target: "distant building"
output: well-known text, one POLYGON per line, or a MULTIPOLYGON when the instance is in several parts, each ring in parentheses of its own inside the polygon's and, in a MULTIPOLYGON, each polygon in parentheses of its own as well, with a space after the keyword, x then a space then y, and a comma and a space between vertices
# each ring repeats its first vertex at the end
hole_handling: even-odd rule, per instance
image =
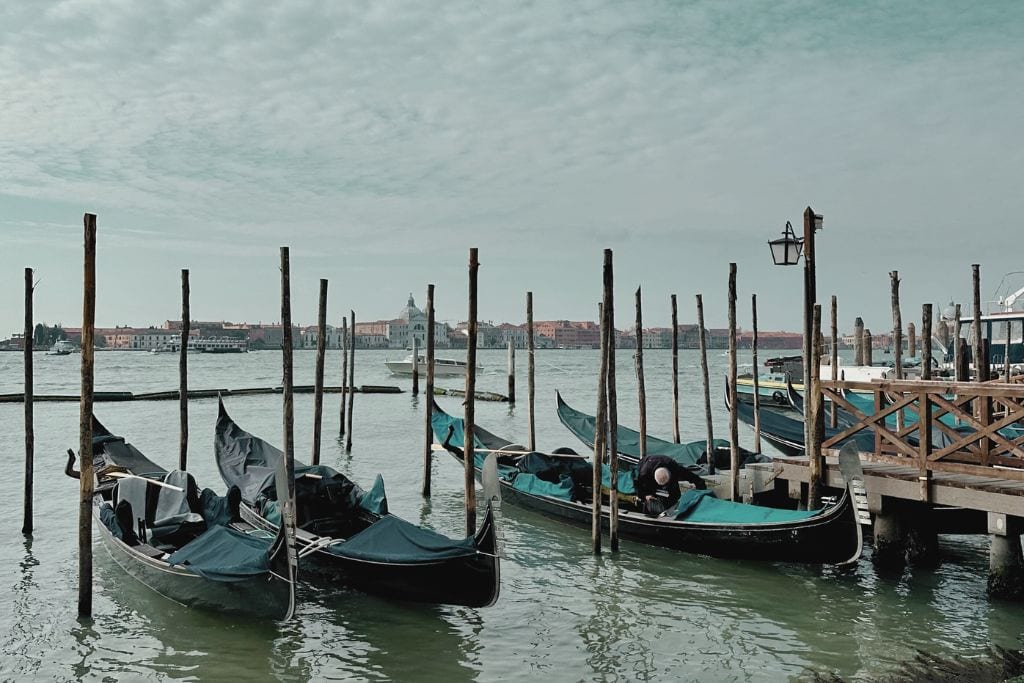
MULTIPOLYGON (((414 296, 410 293, 406 306, 401 309, 397 318, 388 320, 380 320, 356 323, 357 347, 362 348, 382 348, 411 349, 415 339, 421 349, 426 348, 427 326, 427 315, 415 305, 414 296)), ((434 322, 435 348, 446 348, 450 346, 450 327, 445 323, 434 322)))
POLYGON ((579 321, 557 320, 555 321, 536 321, 534 327, 536 334, 551 339, 554 347, 562 349, 593 349, 600 348, 600 328, 597 323, 590 321, 579 321))

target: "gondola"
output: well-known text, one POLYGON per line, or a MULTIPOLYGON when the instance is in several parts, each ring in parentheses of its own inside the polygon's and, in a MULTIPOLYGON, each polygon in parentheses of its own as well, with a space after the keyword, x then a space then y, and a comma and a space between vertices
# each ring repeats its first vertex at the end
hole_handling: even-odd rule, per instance
MULTIPOLYGON (((286 524, 273 533, 249 525, 237 517, 237 496, 220 497, 208 488, 200 492, 191 474, 178 470, 168 472, 154 463, 121 437, 114 436, 94 418, 93 459, 97 481, 93 502, 93 513, 102 544, 125 572, 160 595, 185 606, 235 613, 258 618, 289 619, 294 611, 297 562, 293 539, 294 528, 286 524)), ((77 479, 81 473, 74 471, 75 453, 69 449, 65 474, 77 479)))
MULTIPOLYGON (((477 535, 455 540, 388 513, 382 478, 378 475, 373 487, 367 492, 331 467, 295 464, 297 543, 303 573, 308 573, 370 593, 401 600, 480 607, 492 605, 498 598, 500 579, 496 523, 490 505, 477 535)), ((284 458, 280 450, 237 426, 220 402, 214 447, 217 465, 225 483, 241 490, 241 518, 259 528, 276 531, 279 519, 273 484, 274 466, 284 458)))
MULTIPOLYGON (((678 444, 647 435, 646 439, 647 453, 653 455, 667 455, 685 467, 699 474, 708 474, 707 441, 702 440, 678 444)), ((557 413, 562 424, 589 448, 593 448, 595 429, 595 418, 570 407, 556 391, 557 413)), ((636 431, 618 424, 617 429, 617 450, 620 461, 630 465, 638 464, 640 457, 640 434, 636 431)), ((713 441, 715 470, 729 470, 731 465, 731 454, 729 442, 720 438, 713 441)), ((740 447, 740 467, 750 462, 767 462, 769 458, 740 447)))
MULTIPOLYGON (((862 533, 848 487, 836 503, 815 511, 781 510, 715 499, 707 490, 684 492, 677 508, 665 515, 654 518, 628 506, 621 506, 617 527, 622 538, 697 554, 722 558, 841 565, 856 562, 862 551, 862 533)), ((496 453, 501 500, 568 524, 590 529, 592 522, 592 463, 566 448, 551 454, 532 453, 522 454, 523 448, 482 428, 474 426, 474 462, 479 477, 486 453, 496 453)), ((456 460, 463 462, 463 420, 449 415, 435 405, 431 423, 436 438, 456 460)), ((859 456, 850 449, 840 461, 850 486, 861 481, 859 456)), ((607 531, 609 523, 609 507, 602 506, 602 524, 607 531)))
MULTIPOLYGON (((768 408, 762 408, 760 412, 760 435, 784 454, 792 457, 803 456, 805 451, 804 438, 804 422, 802 414, 798 420, 768 408)), ((874 432, 869 429, 865 429, 840 442, 840 446, 850 443, 854 443, 859 451, 874 452, 874 432)), ((754 428, 755 422, 754 409, 752 405, 737 400, 736 412, 739 420, 754 428)), ((824 439, 829 439, 843 431, 826 426, 824 430, 824 439)), ((727 389, 725 397, 726 408, 731 410, 727 389)))

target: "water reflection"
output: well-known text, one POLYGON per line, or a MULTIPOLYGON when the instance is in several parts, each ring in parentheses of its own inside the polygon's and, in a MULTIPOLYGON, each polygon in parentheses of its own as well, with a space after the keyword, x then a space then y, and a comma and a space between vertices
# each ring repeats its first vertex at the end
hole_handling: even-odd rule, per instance
POLYGON ((353 677, 367 679, 394 680, 455 681, 474 679, 480 672, 479 635, 483 627, 482 619, 475 610, 393 602, 348 590, 307 587, 303 594, 303 607, 299 618, 288 625, 296 631, 296 637, 290 639, 295 648, 291 661, 305 660, 317 679, 334 680, 353 677))

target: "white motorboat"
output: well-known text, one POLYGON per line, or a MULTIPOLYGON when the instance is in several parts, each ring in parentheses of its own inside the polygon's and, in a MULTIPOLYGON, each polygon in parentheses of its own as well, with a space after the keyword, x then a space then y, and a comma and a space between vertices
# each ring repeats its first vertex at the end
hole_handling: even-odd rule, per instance
MULTIPOLYGON (((467 365, 465 361, 441 358, 434 358, 434 377, 465 376, 467 365)), ((385 363, 392 375, 409 376, 413 375, 413 355, 411 354, 401 361, 394 361, 386 360, 385 363)), ((427 371, 427 361, 425 356, 417 355, 417 372, 425 378, 427 371)), ((482 370, 482 366, 477 365, 477 371, 482 370)))
POLYGON ((63 339, 57 341, 47 353, 47 355, 59 355, 57 356, 67 355, 80 350, 78 345, 67 339, 63 339))

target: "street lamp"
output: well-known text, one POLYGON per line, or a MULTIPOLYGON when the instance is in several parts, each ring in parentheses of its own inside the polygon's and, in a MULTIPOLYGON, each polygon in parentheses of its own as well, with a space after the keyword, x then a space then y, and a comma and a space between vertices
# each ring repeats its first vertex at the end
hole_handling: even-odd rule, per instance
POLYGON ((774 240, 768 242, 772 255, 773 260, 775 265, 796 265, 799 261, 803 246, 803 240, 797 239, 793 230, 791 223, 787 221, 782 238, 774 240))
POLYGON ((815 380, 820 370, 812 364, 813 312, 816 301, 816 286, 814 234, 823 228, 823 215, 815 213, 809 205, 804 211, 803 238, 796 238, 791 223, 787 221, 782 238, 770 241, 769 245, 775 265, 796 265, 802 255, 804 260, 804 285, 803 378, 806 405, 812 408, 813 420, 805 419, 805 450, 811 464, 811 484, 809 488, 808 505, 818 505, 818 491, 817 481, 820 477, 820 462, 819 458, 821 438, 824 432, 823 411, 820 406, 820 391, 815 380))

